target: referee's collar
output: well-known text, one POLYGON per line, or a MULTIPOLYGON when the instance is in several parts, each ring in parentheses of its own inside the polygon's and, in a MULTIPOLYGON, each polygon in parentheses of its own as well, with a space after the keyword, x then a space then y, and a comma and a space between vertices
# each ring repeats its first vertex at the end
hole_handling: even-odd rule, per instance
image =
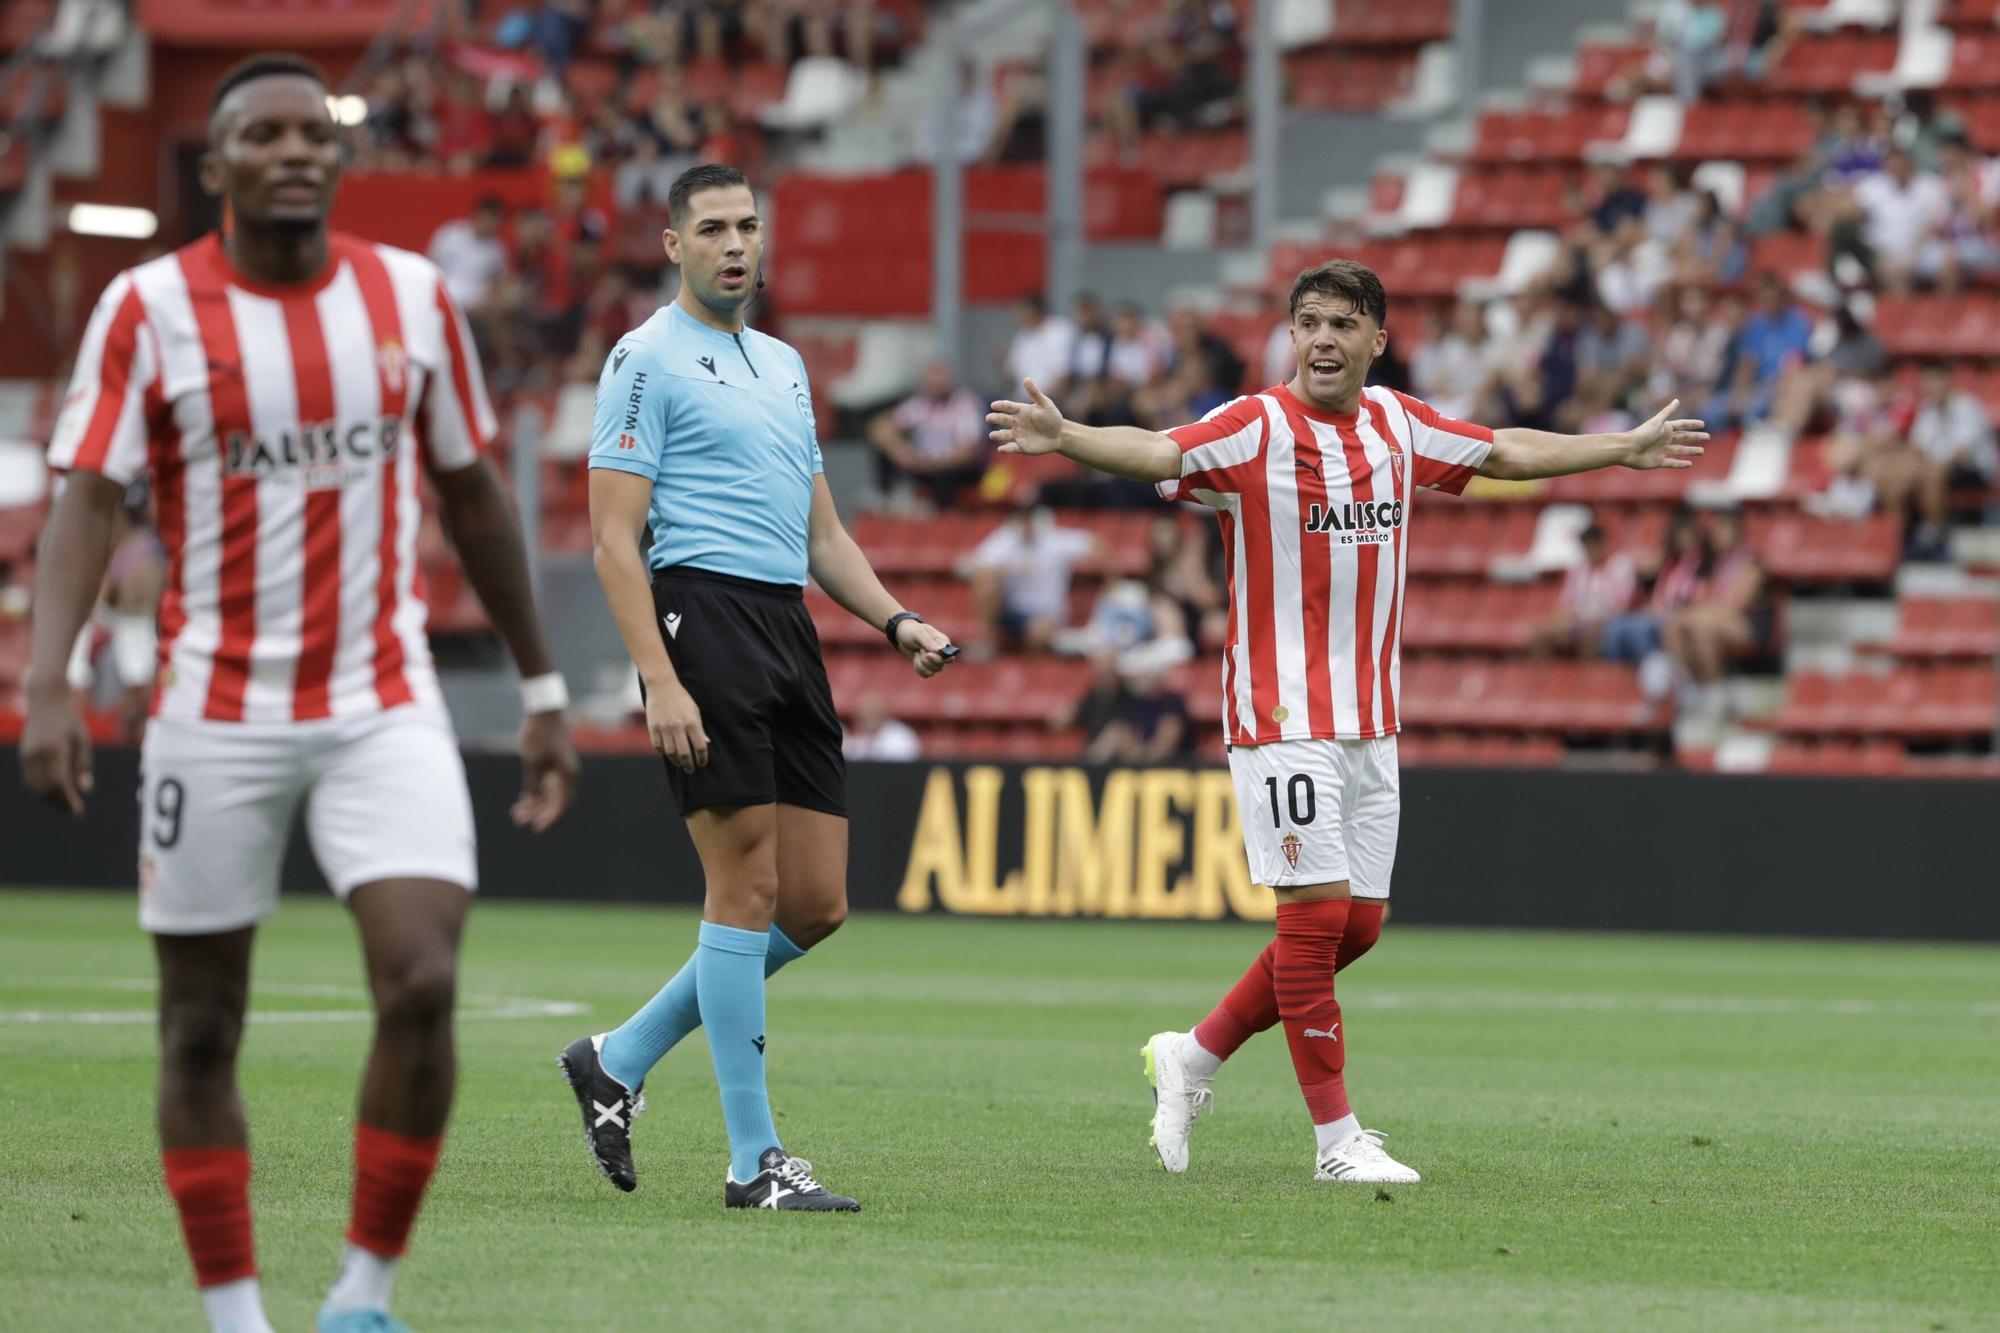
MULTIPOLYGON (((740 335, 721 330, 698 319, 688 312, 677 299, 668 303, 669 316, 679 324, 716 339, 733 342, 740 335)), ((746 324, 741 333, 746 334, 754 331, 746 324)))

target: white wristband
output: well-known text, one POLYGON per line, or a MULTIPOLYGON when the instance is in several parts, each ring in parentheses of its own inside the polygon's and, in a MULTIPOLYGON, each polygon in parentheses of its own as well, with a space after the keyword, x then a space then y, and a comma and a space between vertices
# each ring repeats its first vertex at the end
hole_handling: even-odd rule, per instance
POLYGON ((532 678, 521 680, 521 693, 524 712, 532 714, 563 711, 569 704, 569 696, 564 678, 559 672, 551 672, 532 678))

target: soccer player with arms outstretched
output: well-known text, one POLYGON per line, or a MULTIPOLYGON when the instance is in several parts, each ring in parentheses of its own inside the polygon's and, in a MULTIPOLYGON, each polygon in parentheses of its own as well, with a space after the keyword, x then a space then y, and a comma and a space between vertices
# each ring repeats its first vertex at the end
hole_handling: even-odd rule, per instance
POLYGON ((160 608, 157 688, 141 757, 140 921, 156 940, 162 1054, 157 1104, 163 1166, 213 1330, 268 1331, 253 1252, 246 1118, 235 1077, 256 923, 276 908, 285 839, 300 806, 320 867, 358 924, 377 1021, 359 1098, 351 1220, 341 1266, 317 1319, 322 1333, 402 1330, 388 1310, 394 1276, 439 1153, 456 1077, 452 1024, 458 944, 476 874, 473 818, 461 760, 429 652, 417 575, 418 467, 427 471, 468 576, 524 675, 523 792, 512 813, 517 824, 546 829, 568 806, 578 767, 563 724, 564 695, 534 610, 518 518, 483 452, 496 427, 466 324, 429 260, 327 229, 342 156, 323 77, 306 61, 268 54, 247 60, 222 78, 212 101, 202 185, 227 201, 229 229, 118 275, 95 308, 50 448, 50 464, 66 474, 43 542, 21 763, 31 789, 74 812, 91 789, 89 747, 63 669, 104 575, 115 513, 127 482, 150 470, 170 573, 160 608))
POLYGON ((704 869, 705 905, 694 955, 656 995, 613 1032, 576 1038, 559 1056, 598 1167, 622 1191, 637 1187, 629 1134, 648 1072, 689 1031, 705 1027, 730 1147, 725 1207, 857 1212, 857 1202, 827 1190, 779 1144, 765 1085, 765 977, 825 940, 845 919, 848 833, 840 726, 803 588, 809 574, 836 602, 883 633, 923 678, 936 674, 956 652, 945 635, 891 598, 840 521, 823 474, 806 369, 794 348, 745 325, 745 311, 761 284, 764 230, 748 180, 734 168, 711 163, 686 170, 670 187, 665 252, 680 271, 680 294, 613 347, 599 382, 588 478, 597 572, 644 689, 647 726, 704 869))
POLYGON ((1400 810, 1397 754, 1400 630, 1413 495, 1421 489, 1460 493, 1473 475, 1528 480, 1610 467, 1687 468, 1702 452, 1703 422, 1670 418, 1677 401, 1628 433, 1569 436, 1520 429, 1494 430, 1446 418, 1408 394, 1365 386, 1370 367, 1386 346, 1386 296, 1377 275, 1357 263, 1335 260, 1301 273, 1290 292, 1291 334, 1299 370, 1290 382, 1226 404, 1198 423, 1159 433, 1130 427, 1092 428, 1070 422, 1030 380, 1028 402, 996 401, 989 419, 1003 452, 1065 455, 1098 470, 1157 484, 1164 499, 1200 502, 1219 513, 1231 602, 1223 669, 1226 737, 1251 874, 1277 894, 1277 938, 1194 1031, 1157 1033, 1143 1050, 1156 1098, 1152 1141, 1167 1171, 1185 1171, 1192 1120, 1211 1103, 1213 1078, 1223 1061, 1257 1031, 1282 1024, 1315 1131, 1316 1180, 1411 1183, 1419 1174, 1394 1160, 1351 1111, 1344 1085, 1345 1044, 1334 974, 1376 942, 1389 892, 1400 810))

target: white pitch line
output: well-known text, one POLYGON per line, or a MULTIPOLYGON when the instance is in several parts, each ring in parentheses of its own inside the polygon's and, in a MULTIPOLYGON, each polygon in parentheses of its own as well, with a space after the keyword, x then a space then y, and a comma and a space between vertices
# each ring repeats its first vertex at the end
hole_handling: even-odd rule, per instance
MULTIPOLYGON (((589 1006, 578 1002, 476 994, 463 997, 456 1016, 463 1020, 509 1020, 578 1016, 589 1012, 589 1006)), ((0 1024, 138 1025, 157 1021, 156 1011, 147 1010, 0 1010, 0 1024)), ((360 1022, 374 1019, 370 1008, 253 1011, 247 1016, 251 1024, 297 1025, 360 1022)), ((24 989, 70 989, 151 992, 157 988, 153 979, 126 978, 104 979, 59 978, 22 981, 8 985, 24 989)), ((367 1000, 367 992, 359 987, 308 983, 254 984, 253 999, 258 994, 293 998, 367 1000)))

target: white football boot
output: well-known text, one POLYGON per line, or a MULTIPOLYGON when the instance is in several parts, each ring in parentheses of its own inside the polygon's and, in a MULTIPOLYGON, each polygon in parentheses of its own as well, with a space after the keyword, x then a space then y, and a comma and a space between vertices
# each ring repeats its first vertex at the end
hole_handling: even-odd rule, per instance
POLYGON ((1156 1101, 1150 1141, 1168 1173, 1184 1173, 1188 1165, 1188 1142, 1193 1120, 1212 1105, 1211 1078, 1194 1076, 1184 1060, 1182 1043, 1193 1040, 1191 1034, 1170 1031, 1155 1034, 1142 1050, 1146 1075, 1153 1087, 1156 1101))
POLYGON ((1421 1178, 1417 1171, 1391 1158, 1381 1146, 1382 1133, 1365 1129, 1357 1132, 1339 1144, 1319 1154, 1314 1177, 1316 1181, 1393 1184, 1419 1182, 1421 1178))

